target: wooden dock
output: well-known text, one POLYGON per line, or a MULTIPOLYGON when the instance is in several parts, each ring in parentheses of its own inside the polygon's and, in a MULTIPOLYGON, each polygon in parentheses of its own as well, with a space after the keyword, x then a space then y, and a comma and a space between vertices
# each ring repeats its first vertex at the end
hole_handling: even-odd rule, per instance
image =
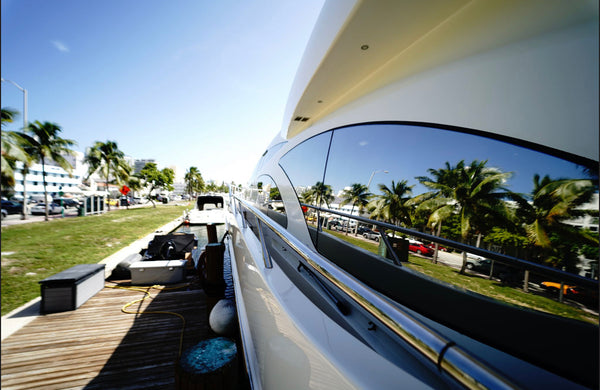
MULTIPOLYGON (((207 318, 206 297, 203 290, 185 288, 178 290, 149 290, 152 297, 129 306, 128 310, 138 311, 142 314, 126 314, 120 310, 126 304, 145 297, 145 292, 106 287, 76 310, 40 316, 1 342, 1 386, 2 390, 17 389, 173 389, 175 385, 175 365, 180 352, 180 338, 183 322, 180 317, 170 314, 149 314, 158 311, 178 313, 185 318, 185 326, 182 351, 211 335, 207 318)), ((114 285, 108 281, 105 286, 114 285)))

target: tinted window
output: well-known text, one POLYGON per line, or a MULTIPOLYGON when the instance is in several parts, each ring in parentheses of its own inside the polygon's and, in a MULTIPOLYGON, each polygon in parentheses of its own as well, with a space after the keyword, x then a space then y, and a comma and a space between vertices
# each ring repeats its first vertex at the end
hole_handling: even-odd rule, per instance
POLYGON ((598 163, 579 159, 575 163, 524 147, 485 137, 478 133, 411 125, 386 123, 360 125, 337 129, 309 139, 286 154, 280 161, 303 205, 308 228, 316 248, 323 256, 370 287, 435 322, 508 353, 555 372, 568 371, 573 379, 595 370, 598 364, 598 284, 572 275, 598 277, 598 163), (557 363, 553 355, 571 355, 573 347, 577 357, 557 363), (569 271, 558 276, 541 265, 569 271), (560 277, 578 281, 587 287, 566 284, 560 277), (341 211, 364 219, 359 222, 336 213, 341 211), (470 253, 468 249, 484 253, 490 258, 470 253), (327 210, 316 213, 315 205, 327 210), (434 245, 435 240, 442 240, 444 245, 434 245), (559 315, 579 321, 565 321, 559 315))
MULTIPOLYGON (((280 163, 292 182, 301 202, 368 218, 526 260, 597 278, 598 242, 597 223, 580 229, 583 220, 591 221, 598 212, 598 166, 581 165, 523 147, 477 135, 443 129, 397 124, 368 124, 338 129, 310 139, 289 152, 280 163)), ((404 232, 386 231, 373 224, 356 222, 333 213, 320 213, 322 230, 317 231, 317 213, 308 208, 307 219, 315 245, 320 252, 374 286, 375 280, 365 280, 362 261, 385 260, 388 264, 393 258, 390 252, 396 253, 407 267, 444 281, 510 302, 547 311, 546 302, 555 307, 549 311, 563 315, 564 304, 555 302, 560 296, 543 284, 548 278, 516 267, 457 250, 450 245, 439 245, 436 252, 434 243, 404 232), (498 285, 513 287, 505 294, 497 294, 498 285), (391 247, 384 245, 380 234, 382 229, 391 247), (538 304, 539 296, 548 300, 538 304)), ((568 317, 598 323, 597 311, 581 310, 570 307, 568 317)), ((597 307, 597 291, 592 290, 573 298, 590 307, 597 307)))
MULTIPOLYGON (((331 139, 332 132, 326 132, 305 141, 297 146, 280 159, 280 165, 289 177, 301 204, 317 206, 321 204, 329 204, 333 196, 328 187, 323 185, 324 171, 331 139)), ((316 234, 315 230, 317 225, 318 213, 308 207, 303 206, 304 215, 310 229, 311 236, 316 245, 316 234)))

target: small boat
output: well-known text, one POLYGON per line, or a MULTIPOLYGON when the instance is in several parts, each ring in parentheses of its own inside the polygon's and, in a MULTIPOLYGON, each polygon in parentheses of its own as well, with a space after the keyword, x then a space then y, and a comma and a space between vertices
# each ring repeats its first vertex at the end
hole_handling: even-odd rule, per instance
POLYGON ((241 336, 249 379, 253 389, 310 388, 345 389, 450 388, 598 388, 598 301, 572 317, 563 315, 578 305, 540 289, 542 280, 577 286, 592 292, 598 290, 597 270, 579 263, 586 243, 597 249, 598 172, 598 4, 581 1, 335 1, 326 1, 293 84, 282 129, 263 153, 247 186, 232 190, 226 222, 241 336), (338 232, 327 227, 332 218, 354 221, 356 227, 378 232, 380 240, 362 240, 350 229, 338 232), (466 269, 467 254, 482 256, 503 272, 486 275, 466 269), (408 253, 409 239, 448 249, 427 258, 408 253))
POLYGON ((184 214, 184 223, 190 225, 203 225, 216 223, 219 224, 224 224, 226 220, 224 206, 225 203, 222 195, 202 195, 197 197, 195 207, 184 214))

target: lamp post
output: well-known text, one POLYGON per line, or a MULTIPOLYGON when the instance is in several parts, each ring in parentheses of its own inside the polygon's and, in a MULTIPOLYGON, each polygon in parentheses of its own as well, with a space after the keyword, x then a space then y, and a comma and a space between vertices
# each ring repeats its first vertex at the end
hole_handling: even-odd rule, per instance
POLYGON ((371 189, 370 188, 370 185, 373 178, 376 173, 382 172, 386 174, 390 172, 386 170, 377 170, 373 171, 368 182, 367 186, 367 190, 371 189))
MULTIPOLYGON (((16 82, 2 78, 0 78, 0 82, 8 82, 12 84, 16 87, 23 92, 23 132, 25 132, 27 128, 27 90, 16 83, 16 82)), ((26 167, 24 167, 23 172, 23 203, 22 218, 23 220, 27 219, 27 215, 28 211, 27 206, 27 197, 26 190, 25 175, 26 167)), ((23 163, 26 165, 26 162, 23 163)))

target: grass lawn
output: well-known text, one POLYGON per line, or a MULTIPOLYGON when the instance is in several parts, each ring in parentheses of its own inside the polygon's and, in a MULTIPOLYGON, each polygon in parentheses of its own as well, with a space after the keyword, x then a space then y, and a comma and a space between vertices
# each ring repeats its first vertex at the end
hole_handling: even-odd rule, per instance
POLYGON ((3 315, 40 295, 40 286, 38 281, 78 264, 91 264, 100 262, 106 257, 154 231, 158 228, 182 215, 183 211, 190 207, 171 205, 157 205, 156 208, 145 208, 119 209, 100 215, 59 219, 55 219, 45 222, 34 222, 2 227, 1 232, 2 257, 1 262, 1 311, 3 315))
MULTIPOLYGON (((599 316, 573 306, 559 302, 548 297, 531 293, 525 293, 522 289, 501 285, 500 282, 469 273, 465 275, 460 274, 458 270, 440 263, 434 264, 428 259, 409 254, 409 262, 402 265, 441 281, 511 304, 534 309, 562 316, 598 324, 599 316)), ((347 234, 328 230, 327 233, 331 234, 352 244, 377 254, 378 250, 378 243, 357 238, 352 234, 347 234)))

